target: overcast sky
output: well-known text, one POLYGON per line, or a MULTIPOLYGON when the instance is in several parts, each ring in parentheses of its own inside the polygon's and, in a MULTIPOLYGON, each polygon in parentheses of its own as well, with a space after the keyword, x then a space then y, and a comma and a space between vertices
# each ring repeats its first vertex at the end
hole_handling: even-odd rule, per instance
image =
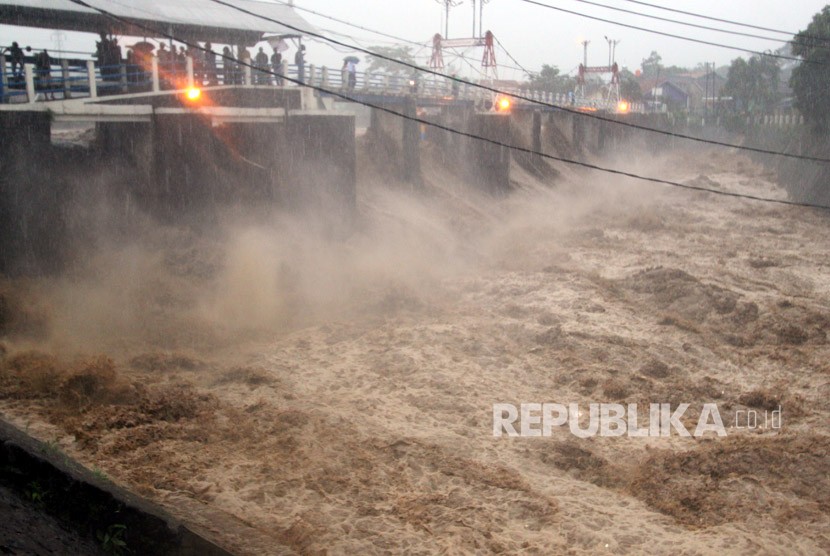
MULTIPOLYGON (((484 7, 484 28, 491 30, 513 57, 530 70, 537 70, 544 64, 557 65, 564 73, 574 69, 582 60, 581 39, 591 40, 588 51, 589 65, 604 65, 608 58, 608 44, 605 38, 620 40, 616 48, 616 60, 633 71, 652 50, 658 51, 667 65, 693 66, 702 61, 713 61, 720 65, 727 64, 734 58, 745 54, 739 51, 703 45, 618 26, 548 9, 520 0, 491 0, 484 7)), ((390 1, 386 0, 296 0, 295 5, 418 42, 428 41, 435 32, 443 32, 443 5, 435 0, 390 1)), ((826 2, 818 0, 672 0, 646 0, 650 3, 786 31, 803 30, 826 2)), ((588 5, 576 0, 538 0, 543 3, 601 18, 674 34, 761 51, 781 47, 781 42, 756 39, 698 29, 588 5)), ((592 0, 598 3, 677 20, 786 39, 785 35, 737 27, 647 7, 623 0, 592 0)), ((449 11, 449 37, 471 37, 473 17, 472 0, 465 1, 449 11)), ((299 10, 307 19, 320 27, 354 35, 365 44, 378 44, 383 38, 299 10)), ((480 60, 481 51, 471 51, 470 56, 480 60)), ((511 63, 498 51, 498 62, 511 63)), ((504 70, 505 76, 510 77, 511 72, 504 70)))
MULTIPOLYGON (((484 30, 490 29, 520 65, 537 72, 543 64, 557 65, 564 73, 574 70, 582 58, 581 40, 589 39, 589 65, 604 65, 608 59, 608 44, 605 38, 620 40, 616 48, 616 59, 624 67, 635 70, 652 50, 659 51, 665 65, 695 66, 698 62, 713 61, 722 66, 743 53, 738 51, 688 42, 555 11, 520 0, 491 0, 484 6, 484 30)), ((444 31, 442 3, 435 0, 296 0, 294 5, 427 45, 435 33, 444 31)), ((786 31, 801 31, 826 2, 815 0, 646 0, 650 3, 786 31)), ((697 29, 589 5, 576 0, 538 0, 564 9, 641 27, 759 51, 778 48, 783 43, 697 29)), ((390 39, 300 10, 299 14, 320 28, 352 36, 331 35, 340 40, 365 46, 389 45, 390 39)), ((624 0, 591 0, 599 3, 672 19, 785 39, 785 35, 737 27, 647 7, 624 0)), ((0 44, 7 45, 13 40, 39 48, 46 47, 58 51, 56 37, 48 31, 22 30, 0 25, 0 44)), ((465 0, 449 12, 449 38, 471 37, 473 31, 473 0, 465 0)), ((345 53, 311 41, 308 45, 307 62, 337 67, 345 53)), ((94 37, 67 32, 62 38, 64 50, 94 51, 94 37)), ((522 73, 502 67, 501 78, 522 79, 522 73)), ((481 49, 467 52, 473 64, 480 67, 481 49)), ((425 46, 420 52, 419 62, 426 64, 430 49, 425 46)), ((514 65, 499 49, 497 55, 498 63, 514 65)), ((455 64, 465 74, 472 70, 458 59, 455 64)), ((453 57, 445 54, 445 62, 450 63, 453 57)))

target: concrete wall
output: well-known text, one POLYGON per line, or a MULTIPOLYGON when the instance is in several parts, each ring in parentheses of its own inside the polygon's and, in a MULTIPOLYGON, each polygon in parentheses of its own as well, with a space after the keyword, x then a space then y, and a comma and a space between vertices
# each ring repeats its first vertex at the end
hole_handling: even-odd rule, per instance
MULTIPOLYGON (((370 132, 373 143, 377 149, 377 156, 389 160, 394 173, 415 187, 421 184, 421 151, 426 140, 442 150, 446 161, 461 173, 471 183, 490 193, 505 193, 509 188, 510 153, 509 149, 414 121, 408 120, 381 110, 373 110, 370 132)), ((469 106, 447 106, 429 110, 417 110, 411 99, 406 103, 389 106, 391 110, 446 127, 508 144, 511 140, 510 118, 507 114, 485 113, 476 113, 469 106)))
POLYGON ((0 272, 6 274, 47 272, 61 263, 61 238, 65 229, 65 222, 61 206, 67 195, 66 177, 56 169, 57 154, 51 147, 51 127, 49 114, 42 112, 4 112, 0 113, 0 128, 4 130, 0 135, 0 162, 0 272))
MULTIPOLYGON (((468 178, 483 190, 493 194, 505 194, 509 189, 509 182, 511 149, 478 139, 468 138, 466 142, 464 159, 468 178)), ((511 143, 511 117, 507 114, 484 112, 471 115, 467 129, 470 134, 507 144, 511 143)))
POLYGON ((155 114, 151 123, 123 122, 98 123, 93 150, 52 146, 50 117, 46 112, 0 112, 0 117, 3 128, 14 132, 0 134, 0 272, 7 274, 16 270, 28 273, 60 267, 70 236, 65 219, 71 202, 96 204, 99 195, 128 202, 131 197, 155 217, 179 221, 190 216, 201 222, 221 205, 240 204, 254 209, 274 206, 315 215, 340 234, 352 221, 356 204, 356 162, 354 117, 350 115, 292 112, 284 122, 227 123, 215 126, 210 119, 196 114, 155 114), (96 180, 102 174, 106 181, 96 180))
POLYGON ((106 163, 119 162, 124 163, 134 170, 136 185, 146 183, 152 178, 154 169, 153 132, 153 126, 149 123, 140 122, 116 123, 98 122, 96 126, 96 136, 95 149, 100 161, 106 163))

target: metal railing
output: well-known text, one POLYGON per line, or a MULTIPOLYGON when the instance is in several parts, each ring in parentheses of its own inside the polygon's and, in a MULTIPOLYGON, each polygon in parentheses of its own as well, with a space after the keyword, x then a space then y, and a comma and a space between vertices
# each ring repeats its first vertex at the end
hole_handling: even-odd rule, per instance
MULTIPOLYGON (((0 56, 0 103, 23 103, 168 90, 179 90, 191 86, 241 85, 246 86, 294 86, 293 81, 300 81, 324 89, 352 95, 416 95, 420 97, 465 100, 485 103, 494 101, 494 93, 471 85, 454 82, 450 78, 428 74, 417 77, 356 71, 351 75, 345 70, 334 70, 309 64, 302 67, 283 63, 278 69, 270 65, 260 69, 225 61, 220 56, 213 62, 183 58, 160 60, 156 57, 145 58, 140 62, 126 60, 119 64, 102 66, 92 60, 51 59, 50 69, 38 69, 34 64, 24 63, 22 68, 13 68, 5 56, 0 56)), ((595 110, 618 111, 617 102, 582 98, 526 88, 498 88, 505 94, 528 98, 548 104, 591 111, 595 110)), ((646 112, 645 106, 639 102, 627 105, 628 112, 646 112)), ((528 102, 515 97, 514 103, 528 102)))

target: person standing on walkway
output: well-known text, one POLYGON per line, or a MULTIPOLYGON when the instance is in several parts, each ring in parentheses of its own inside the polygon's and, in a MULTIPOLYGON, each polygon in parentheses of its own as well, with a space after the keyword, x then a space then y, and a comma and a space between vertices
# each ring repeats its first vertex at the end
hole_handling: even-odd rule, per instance
POLYGON ((283 86, 282 72, 283 74, 283 60, 282 55, 276 46, 270 59, 272 67, 272 69, 275 74, 275 82, 277 86, 283 86))
POLYGON ((224 46, 222 54, 223 80, 223 84, 227 85, 235 83, 235 66, 232 52, 228 46, 224 46))
POLYGON ((349 92, 354 92, 356 85, 356 63, 353 59, 349 59, 347 63, 348 83, 348 88, 349 92))
POLYGON ((19 46, 17 42, 13 42, 11 46, 7 50, 10 55, 11 67, 13 78, 20 78, 23 72, 24 58, 23 50, 19 46))
POLYGON ((305 83, 305 45, 300 45, 295 55, 295 65, 297 66, 298 76, 298 80, 300 84, 305 83))
POLYGON ((267 55, 264 51, 263 47, 259 47, 258 53, 256 55, 255 60, 257 71, 257 83, 261 85, 266 85, 270 84, 270 79, 268 73, 268 68, 269 60, 267 55))
POLYGON ((44 98, 55 100, 54 93, 51 89, 51 59, 46 49, 45 49, 35 57, 35 64, 37 72, 39 87, 44 93, 44 98))
POLYGON ((209 85, 218 85, 217 72, 217 67, 216 54, 212 49, 212 44, 208 41, 205 46, 204 59, 205 76, 209 85))
POLYGON ((250 71, 252 63, 251 60, 251 55, 248 49, 240 44, 237 48, 238 55, 237 59, 239 60, 238 65, 238 84, 252 85, 256 77, 255 73, 250 71), (245 83, 245 75, 251 75, 251 83, 245 83))

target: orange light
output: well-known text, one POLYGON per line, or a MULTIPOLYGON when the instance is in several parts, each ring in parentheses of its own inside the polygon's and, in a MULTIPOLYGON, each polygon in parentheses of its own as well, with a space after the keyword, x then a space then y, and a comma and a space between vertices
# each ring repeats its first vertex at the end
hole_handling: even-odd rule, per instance
POLYGON ((509 99, 504 97, 503 97, 499 99, 497 103, 497 107, 499 111, 506 111, 510 109, 511 103, 509 99))
POLYGON ((630 107, 629 103, 625 100, 621 100, 618 104, 617 109, 618 112, 622 113, 626 113, 629 111, 630 107))
POLYGON ((191 87, 186 90, 186 98, 191 101, 195 101, 199 99, 201 95, 201 90, 197 87, 191 87))

